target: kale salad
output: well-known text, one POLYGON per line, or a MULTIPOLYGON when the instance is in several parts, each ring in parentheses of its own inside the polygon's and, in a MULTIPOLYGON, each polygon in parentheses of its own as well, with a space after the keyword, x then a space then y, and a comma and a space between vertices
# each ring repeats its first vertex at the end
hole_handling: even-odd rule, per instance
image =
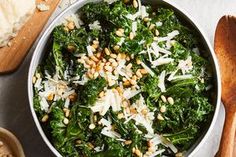
POLYGON ((147 157, 174 156, 181 157, 194 144, 201 134, 204 127, 212 116, 214 109, 210 98, 211 94, 212 83, 210 63, 200 55, 205 50, 201 48, 199 39, 194 31, 186 26, 171 9, 161 7, 153 8, 149 6, 142 5, 140 0, 105 0, 98 3, 89 3, 84 6, 75 14, 68 16, 63 23, 55 27, 48 43, 48 48, 43 60, 37 69, 33 78, 34 98, 34 109, 48 138, 61 155, 67 157, 147 157))

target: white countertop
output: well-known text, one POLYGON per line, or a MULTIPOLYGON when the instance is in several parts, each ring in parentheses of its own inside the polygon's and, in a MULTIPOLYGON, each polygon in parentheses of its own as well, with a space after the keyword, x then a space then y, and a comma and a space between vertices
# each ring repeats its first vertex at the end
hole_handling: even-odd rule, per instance
MULTIPOLYGON (((33 50, 32 49, 21 66, 16 72, 8 75, 0 75, 0 126, 10 130, 18 137, 22 144, 25 152, 26 156, 35 157, 52 157, 54 156, 51 151, 47 147, 42 140, 37 130, 32 118, 29 107, 27 96, 27 73, 33 50)), ((236 0, 172 0, 168 0, 175 3, 180 6, 189 13, 202 28, 204 30, 213 46, 214 34, 216 25, 221 16, 227 14, 231 14, 236 15, 236 0)), ((219 143, 223 125, 224 117, 224 110, 221 104, 220 112, 216 123, 212 132, 206 141, 196 154, 192 157, 213 157, 216 152, 218 148, 219 143)), ((55 16, 60 10, 60 9, 53 15, 55 16)))

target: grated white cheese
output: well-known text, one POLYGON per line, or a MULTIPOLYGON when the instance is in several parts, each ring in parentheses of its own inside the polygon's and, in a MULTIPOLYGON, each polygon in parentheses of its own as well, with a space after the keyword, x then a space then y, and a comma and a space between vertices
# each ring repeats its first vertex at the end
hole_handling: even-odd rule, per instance
POLYGON ((123 42, 124 44, 125 38, 123 37, 121 37, 119 43, 118 41, 117 45, 122 46, 123 42))
POLYGON ((108 2, 106 3, 111 4, 119 0, 104 0, 104 2, 108 2))
POLYGON ((170 80, 170 81, 175 80, 181 80, 190 79, 194 77, 190 74, 186 75, 175 76, 171 79, 170 80))
POLYGON ((64 106, 65 108, 69 108, 70 100, 71 99, 67 98, 66 99, 64 106))
POLYGON ((123 97, 128 100, 141 92, 141 90, 131 89, 132 88, 128 88, 126 89, 125 89, 123 93, 123 97))
POLYGON ((50 6, 44 3, 38 3, 40 4, 36 4, 38 5, 36 6, 38 10, 42 12, 47 11, 50 9, 50 6))
POLYGON ((142 62, 141 63, 142 67, 152 76, 156 75, 155 74, 149 67, 142 62))
POLYGON ((159 150, 150 155, 149 157, 156 157, 156 156, 161 154, 166 151, 164 150, 166 149, 163 149, 159 150))
MULTIPOLYGON (((159 53, 159 49, 156 42, 153 42, 151 45, 151 46, 153 50, 153 54, 158 58, 160 54, 159 53)), ((152 61, 151 60, 151 62, 152 62, 152 61)))
POLYGON ((164 71, 166 70, 162 71, 159 77, 158 87, 161 89, 161 92, 165 92, 166 91, 165 84, 165 79, 166 71, 164 71))
POLYGON ((156 23, 157 28, 158 27, 162 26, 163 23, 159 21, 157 22, 156 23))
POLYGON ((132 32, 135 36, 136 35, 137 27, 137 22, 135 21, 133 22, 132 23, 132 32))
POLYGON ((48 112, 49 109, 49 105, 47 101, 44 97, 41 97, 40 106, 42 111, 48 112))
POLYGON ((88 56, 93 56, 93 47, 89 45, 89 46, 86 47, 88 54, 88 56))
POLYGON ((152 67, 155 68, 156 66, 165 65, 163 64, 168 64, 174 61, 174 59, 170 58, 166 58, 160 57, 162 58, 159 58, 156 60, 152 62, 152 67))
MULTIPOLYGON (((69 16, 65 18, 67 22, 72 22, 70 21, 74 22, 74 23, 76 27, 76 28, 80 28, 81 22, 81 21, 77 14, 73 14, 69 15, 69 16)), ((65 25, 67 25, 66 23, 65 25)))
POLYGON ((149 15, 146 10, 146 7, 142 5, 141 8, 141 17, 142 19, 149 16, 149 15))
POLYGON ((193 69, 192 60, 191 56, 190 56, 185 60, 180 60, 178 66, 178 70, 179 68, 182 72, 182 74, 186 74, 184 73, 188 72, 193 69))
POLYGON ((117 112, 121 110, 122 99, 118 92, 114 90, 114 91, 110 89, 106 91, 105 96, 99 99, 94 103, 96 104, 90 104, 94 106, 90 107, 93 113, 99 112, 100 115, 104 116, 106 114, 110 107, 112 107, 112 110, 115 112, 117 112))
POLYGON ((92 30, 101 30, 101 26, 99 21, 97 20, 95 21, 93 22, 95 23, 89 24, 89 28, 92 30))

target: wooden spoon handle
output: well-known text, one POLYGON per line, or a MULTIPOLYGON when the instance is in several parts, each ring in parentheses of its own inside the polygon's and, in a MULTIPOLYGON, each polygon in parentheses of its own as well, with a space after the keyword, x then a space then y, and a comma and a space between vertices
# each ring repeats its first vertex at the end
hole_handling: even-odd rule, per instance
MULTIPOLYGON (((228 108, 230 109, 226 109, 226 114, 224 127, 223 132, 221 139, 220 148, 217 156, 220 157, 235 157, 236 155, 236 154, 233 153, 235 152, 234 149, 235 140, 236 122, 236 113, 234 109, 232 108, 228 108)), ((234 106, 232 105, 227 105, 230 106, 234 106)))

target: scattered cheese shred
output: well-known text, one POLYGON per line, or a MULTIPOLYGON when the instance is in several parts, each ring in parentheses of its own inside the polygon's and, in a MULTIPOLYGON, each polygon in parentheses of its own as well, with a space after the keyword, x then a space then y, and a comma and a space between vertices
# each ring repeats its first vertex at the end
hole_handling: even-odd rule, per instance
POLYGON ((149 67, 142 62, 141 63, 142 67, 152 76, 156 75, 155 74, 149 67))
POLYGON ((165 79, 166 71, 164 71, 166 70, 162 71, 159 77, 158 87, 161 89, 161 92, 165 92, 166 91, 165 84, 165 79))

